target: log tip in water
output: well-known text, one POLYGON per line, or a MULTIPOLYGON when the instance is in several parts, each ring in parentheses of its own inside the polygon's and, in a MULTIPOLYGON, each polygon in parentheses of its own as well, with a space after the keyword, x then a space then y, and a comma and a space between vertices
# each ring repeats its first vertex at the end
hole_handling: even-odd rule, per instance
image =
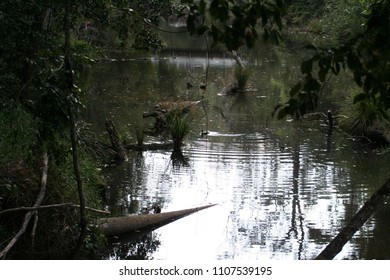
POLYGON ((189 208, 180 210, 150 214, 134 215, 117 217, 105 218, 100 219, 100 227, 105 235, 108 236, 119 235, 141 230, 149 229, 153 230, 159 227, 163 226, 172 222, 179 219, 197 212, 218 205, 216 204, 208 204, 210 205, 199 206, 201 207, 189 208))

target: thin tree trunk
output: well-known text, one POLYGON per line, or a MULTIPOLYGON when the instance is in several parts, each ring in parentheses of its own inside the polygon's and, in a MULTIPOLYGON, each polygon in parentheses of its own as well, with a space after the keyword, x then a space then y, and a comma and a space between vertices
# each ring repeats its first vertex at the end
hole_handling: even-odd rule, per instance
MULTIPOLYGON (((69 111, 70 125, 70 131, 72 150, 73 163, 74 173, 77 185, 77 189, 79 198, 80 210, 80 233, 79 238, 74 249, 70 258, 75 258, 79 252, 83 244, 86 235, 87 225, 86 211, 85 204, 85 200, 79 162, 77 140, 76 127, 72 105, 69 111)), ((64 58, 66 77, 66 82, 68 86, 69 95, 72 95, 73 87, 73 70, 71 64, 70 57, 71 53, 70 38, 71 7, 71 0, 65 0, 65 17, 64 21, 65 43, 65 54, 64 58)))
POLYGON ((315 259, 318 260, 331 260, 341 251, 343 247, 352 237, 364 224, 369 218, 379 207, 383 205, 390 194, 390 178, 388 181, 378 189, 354 216, 350 221, 339 233, 326 247, 315 259))
POLYGON ((237 53, 237 52, 233 50, 231 51, 232 53, 233 59, 235 60, 237 64, 241 69, 245 69, 245 67, 240 57, 237 53))

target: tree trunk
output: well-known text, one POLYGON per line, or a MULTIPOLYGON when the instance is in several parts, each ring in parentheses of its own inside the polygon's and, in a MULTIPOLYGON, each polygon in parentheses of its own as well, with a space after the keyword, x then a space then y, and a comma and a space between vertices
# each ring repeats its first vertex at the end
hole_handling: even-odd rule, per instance
MULTIPOLYGON (((70 258, 74 258, 79 252, 83 244, 86 234, 87 226, 87 222, 85 204, 85 200, 79 162, 78 153, 77 139, 76 126, 74 116, 74 108, 72 108, 72 104, 70 104, 69 108, 70 127, 70 131, 72 150, 73 163, 74 173, 77 185, 77 189, 79 198, 80 210, 80 234, 76 245, 74 249, 70 258)), ((65 70, 67 89, 70 96, 73 94, 73 70, 71 64, 70 58, 71 54, 70 33, 71 19, 71 0, 66 0, 65 4, 64 27, 65 39, 64 50, 65 54, 64 56, 65 70)))
POLYGON ((388 181, 378 189, 354 216, 350 221, 339 233, 326 247, 315 259, 318 260, 331 260, 341 251, 343 247, 352 237, 363 225, 368 219, 379 207, 383 205, 390 194, 390 178, 388 181))
POLYGON ((133 215, 120 217, 104 218, 100 219, 100 227, 106 236, 111 236, 125 234, 133 232, 148 229, 155 229, 162 226, 189 215, 199 211, 217 205, 215 204, 175 211, 161 213, 155 214, 133 215))
POLYGON ((235 60, 237 64, 241 69, 245 69, 245 67, 241 59, 237 53, 237 52, 233 50, 231 51, 232 53, 233 59, 235 60))

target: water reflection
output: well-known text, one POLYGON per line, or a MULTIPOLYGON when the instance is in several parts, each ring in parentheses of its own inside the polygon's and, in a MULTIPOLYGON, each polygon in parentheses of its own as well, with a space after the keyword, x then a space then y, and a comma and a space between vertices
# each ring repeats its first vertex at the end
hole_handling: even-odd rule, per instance
MULTIPOLYGON (((208 86, 206 92, 196 88, 186 88, 186 82, 193 77, 204 77, 204 68, 196 66, 199 61, 185 58, 117 62, 97 66, 93 75, 97 82, 91 84, 91 92, 96 99, 88 106, 88 119, 94 123, 97 131, 103 131, 102 124, 108 115, 118 124, 119 130, 128 135, 130 141, 135 139, 131 128, 136 124, 148 128, 151 124, 142 119, 141 115, 159 101, 180 99, 193 100, 205 99, 204 106, 193 123, 191 133, 186 140, 186 145, 179 151, 162 150, 129 153, 129 161, 119 166, 108 166, 105 170, 108 179, 107 204, 112 212, 119 215, 139 212, 157 202, 161 205, 162 211, 175 210, 212 203, 219 205, 160 228, 154 232, 159 238, 141 241, 135 249, 126 243, 113 250, 110 258, 128 258, 127 252, 139 252, 141 257, 167 260, 264 259, 310 259, 315 257, 388 175, 385 168, 389 163, 389 155, 379 156, 355 142, 336 128, 331 131, 320 123, 315 121, 305 122, 275 121, 269 117, 277 102, 286 98, 286 90, 295 78, 294 74, 299 60, 286 53, 275 52, 253 64, 254 72, 248 86, 254 90, 235 96, 223 96, 219 94, 232 75, 227 61, 223 67, 220 61, 210 66, 208 86), (132 78, 124 83, 118 81, 117 77, 128 73, 132 78), (210 131, 209 135, 199 136, 202 130, 210 131)), ((379 241, 390 244, 389 225, 386 219, 387 208, 373 217, 344 248, 337 258, 390 258, 390 253, 379 245, 379 241)))
POLYGON ((115 260, 153 260, 153 254, 161 243, 158 239, 158 235, 153 232, 149 232, 141 235, 137 236, 137 238, 133 237, 132 240, 121 240, 120 242, 112 241, 109 255, 108 258, 115 260))

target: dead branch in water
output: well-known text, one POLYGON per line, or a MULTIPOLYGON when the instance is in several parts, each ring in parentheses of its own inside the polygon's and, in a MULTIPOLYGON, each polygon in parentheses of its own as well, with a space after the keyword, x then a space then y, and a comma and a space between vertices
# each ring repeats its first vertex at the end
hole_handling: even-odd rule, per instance
POLYGON ((130 144, 124 145, 125 148, 129 150, 140 151, 154 150, 167 149, 173 148, 173 143, 169 142, 165 143, 154 143, 140 144, 142 145, 136 144, 130 144))

